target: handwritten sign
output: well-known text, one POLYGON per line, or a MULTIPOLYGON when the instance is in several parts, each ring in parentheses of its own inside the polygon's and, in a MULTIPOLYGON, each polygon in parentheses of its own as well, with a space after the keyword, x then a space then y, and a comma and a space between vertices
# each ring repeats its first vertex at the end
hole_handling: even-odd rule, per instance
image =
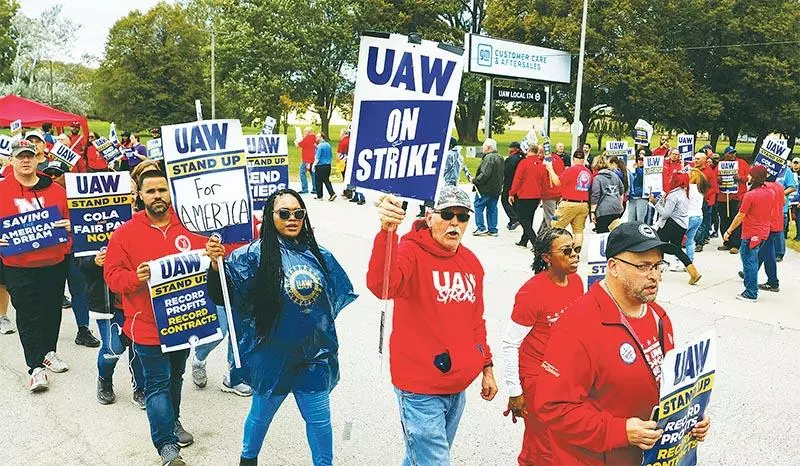
POLYGON ((709 402, 715 379, 716 353, 716 340, 714 331, 703 334, 686 345, 677 347, 665 355, 661 365, 662 379, 660 389, 660 398, 656 418, 658 428, 663 430, 663 434, 654 447, 644 452, 643 465, 652 466, 660 465, 681 466, 693 466, 697 464, 697 441, 692 435, 692 428, 704 418, 709 402))
POLYGON ((792 152, 787 146, 785 141, 773 139, 766 139, 763 143, 759 151, 754 160, 753 165, 763 165, 766 169, 770 179, 775 179, 781 172, 786 164, 787 159, 792 152))
POLYGON ((393 35, 389 37, 361 37, 353 113, 353 124, 348 159, 345 184, 358 188, 390 193, 407 200, 434 200, 437 195, 459 92, 463 65, 463 51, 424 40, 418 44, 410 43, 405 35, 393 35))
POLYGON ((663 166, 664 158, 659 156, 645 156, 644 161, 643 197, 647 198, 650 194, 657 195, 663 191, 663 166))
POLYGON ((260 223, 260 217, 267 199, 275 192, 288 187, 289 180, 288 157, 288 144, 286 135, 259 135, 245 137, 245 146, 247 154, 248 177, 254 213, 260 223))
POLYGON ((8 241, 8 245, 0 248, 0 256, 9 257, 69 242, 66 228, 54 226, 56 222, 62 219, 61 214, 56 206, 46 208, 6 217, 0 219, 0 224, 2 228, 1 238, 8 241))
POLYGON ((605 252, 605 248, 608 240, 609 233, 602 233, 588 236, 588 260, 589 272, 587 276, 587 290, 596 282, 605 278, 606 274, 607 260, 605 252))
POLYGON ((119 150, 118 146, 113 143, 107 139, 102 137, 99 137, 93 141, 93 145, 94 145, 98 153, 110 164, 122 157, 123 153, 119 150))
POLYGON ((208 295, 206 273, 211 261, 202 250, 194 250, 168 256, 149 262, 151 277, 148 282, 154 315, 159 335, 162 352, 176 351, 223 339, 215 306, 208 295))
POLYGON ((162 147, 174 205, 180 221, 190 231, 207 236, 216 233, 220 234, 224 243, 250 242, 253 238, 252 225, 252 210, 242 129, 239 120, 205 120, 163 127, 162 147))
POLYGON ((81 158, 81 155, 77 153, 59 141, 57 141, 50 151, 50 155, 58 160, 63 162, 69 166, 70 170, 76 165, 81 158))
POLYGON ((73 253, 77 257, 97 254, 106 247, 113 232, 124 223, 132 218, 131 178, 129 172, 100 172, 98 173, 65 173, 65 183, 73 235, 73 253))
POLYGON ((160 138, 155 138, 147 141, 147 147, 148 157, 150 160, 157 161, 163 160, 162 139, 160 138))
POLYGON ((720 192, 724 194, 734 194, 738 193, 739 183, 737 183, 734 177, 738 174, 738 161, 720 161, 718 164, 718 183, 720 192))

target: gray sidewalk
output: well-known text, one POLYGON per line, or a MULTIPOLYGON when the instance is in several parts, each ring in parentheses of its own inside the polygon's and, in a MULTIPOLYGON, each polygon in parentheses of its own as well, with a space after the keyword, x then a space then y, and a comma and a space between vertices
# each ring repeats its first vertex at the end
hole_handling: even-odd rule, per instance
MULTIPOLYGON (((781 293, 761 292, 757 305, 736 300, 735 296, 742 291, 738 256, 716 251, 717 239, 696 256, 696 264, 704 276, 697 286, 688 286, 686 273, 665 272, 659 300, 672 317, 678 344, 713 327, 719 342, 716 383, 710 409, 713 419, 709 440, 699 448, 700 464, 796 464, 800 455, 797 393, 800 389, 800 371, 795 355, 800 353, 800 313, 796 302, 800 283, 800 254, 791 250, 779 267, 781 293)), ((132 406, 127 369, 121 362, 115 375, 116 405, 100 406, 95 399, 96 351, 73 344, 76 327, 69 309, 64 315, 58 352, 71 368, 66 374, 50 374, 51 391, 35 396, 28 393, 26 370, 18 335, 0 335, 0 465, 158 465, 158 457, 150 441, 146 414, 132 406)), ((348 272, 361 298, 343 311, 337 322, 340 343, 341 381, 331 395, 336 463, 343 465, 396 465, 401 463, 403 448, 395 397, 389 382, 388 367, 381 368, 377 355, 379 314, 384 305, 365 288, 365 275, 373 238, 379 227, 376 210, 370 203, 361 207, 340 198, 333 202, 313 200, 309 195, 306 200, 319 243, 333 252, 348 272)), ((184 378, 182 423, 195 437, 195 444, 183 450, 183 457, 192 465, 237 465, 243 425, 250 400, 223 393, 218 388, 226 365, 221 347, 208 358, 209 386, 200 391, 191 383, 190 368, 184 378)), ((481 260, 486 271, 485 296, 489 344, 495 353, 495 375, 502 384, 501 338, 518 288, 531 276, 531 253, 514 245, 522 231, 507 232, 502 207, 499 238, 469 236, 474 226, 468 228, 465 243, 481 260)), ((478 383, 468 389, 468 403, 452 453, 455 465, 515 465, 524 426, 502 416, 508 398, 504 386, 492 403, 480 399, 478 383)), ((303 421, 292 399, 287 399, 269 430, 260 458, 262 465, 310 465, 303 421)), ((419 211, 415 204, 407 209, 411 217, 419 211)), ((400 232, 411 228, 409 219, 400 232)), ((580 273, 585 274, 585 258, 580 273)))

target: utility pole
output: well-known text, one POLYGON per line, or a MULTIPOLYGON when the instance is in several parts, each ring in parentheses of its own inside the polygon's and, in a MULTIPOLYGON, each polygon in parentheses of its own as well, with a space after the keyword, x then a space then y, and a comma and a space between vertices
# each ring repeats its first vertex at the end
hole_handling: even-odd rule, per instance
POLYGON ((583 11, 581 27, 580 46, 578 71, 577 82, 575 106, 573 122, 571 130, 572 136, 572 142, 571 151, 573 152, 578 149, 579 138, 583 131, 582 123, 580 121, 580 116, 582 89, 584 63, 585 49, 585 43, 587 26, 588 0, 583 0, 583 11))

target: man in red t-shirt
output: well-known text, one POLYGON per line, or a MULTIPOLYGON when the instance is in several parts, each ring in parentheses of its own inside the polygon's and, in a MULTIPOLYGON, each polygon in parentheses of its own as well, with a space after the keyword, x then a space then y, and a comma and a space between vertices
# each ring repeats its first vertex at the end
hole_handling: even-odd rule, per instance
POLYGON ((573 155, 571 161, 572 165, 557 176, 554 170, 548 169, 552 183, 560 187, 561 201, 558 206, 555 216, 551 226, 555 228, 565 228, 570 224, 576 245, 582 245, 586 220, 589 214, 589 194, 592 183, 592 173, 584 164, 585 156, 583 152, 577 150, 573 155))
MULTIPOLYGON (((674 254, 678 247, 661 241, 651 226, 638 222, 625 222, 609 233, 605 251, 608 259, 605 278, 591 286, 588 292, 568 307, 551 331, 542 362, 533 409, 551 433, 552 465, 637 465, 642 463, 642 451, 653 447, 662 435, 655 421, 650 420, 653 407, 659 405, 659 389, 662 378, 661 365, 664 355, 674 347, 671 320, 663 308, 655 303, 662 273, 665 269, 664 254, 674 254)), ((704 441, 711 420, 707 416, 691 429, 696 441, 704 441)))
POLYGON ((660 146, 652 150, 652 155, 655 156, 666 157, 670 150, 669 139, 667 135, 662 135, 660 139, 660 146))
POLYGON ((740 253, 744 277, 745 291, 735 297, 744 301, 757 302, 758 286, 757 282, 759 250, 769 238, 774 209, 777 205, 774 199, 775 193, 764 185, 767 175, 766 169, 761 164, 750 169, 749 180, 752 189, 744 194, 740 208, 723 235, 724 241, 730 241, 734 233, 741 225, 740 253))
POLYGON ((742 238, 741 233, 741 228, 729 228, 734 218, 738 213, 742 199, 747 190, 747 181, 750 170, 750 165, 743 159, 738 157, 735 147, 729 146, 724 150, 724 161, 738 161, 738 173, 734 178, 738 184, 738 191, 734 194, 724 194, 717 191, 717 208, 720 219, 720 231, 724 232, 729 230, 731 231, 730 240, 725 240, 723 244, 716 249, 720 250, 728 250, 732 254, 737 254, 739 251, 739 246, 742 238))
POLYGON ((542 173, 543 177, 541 183, 542 189, 541 200, 541 204, 543 212, 543 220, 537 232, 537 235, 542 235, 546 229, 550 227, 555 214, 558 203, 561 197, 561 190, 559 186, 552 182, 549 172, 551 168, 553 172, 557 176, 565 172, 565 166, 563 160, 558 154, 550 154, 551 162, 545 160, 542 145, 540 156, 548 170, 542 173))
POLYGON ((301 162, 299 170, 299 175, 301 183, 301 189, 300 194, 309 193, 308 188, 307 173, 310 172, 311 176, 311 193, 316 194, 315 188, 316 184, 315 179, 315 174, 312 168, 315 160, 315 154, 317 139, 311 127, 304 128, 304 136, 302 140, 296 140, 295 145, 301 148, 301 162))
POLYGON ((776 181, 767 181, 764 186, 774 192, 774 204, 768 240, 764 242, 759 251, 758 261, 760 269, 762 262, 768 279, 766 283, 760 284, 758 289, 767 291, 776 292, 780 291, 777 273, 777 248, 783 238, 783 229, 784 221, 783 210, 786 199, 784 186, 780 183, 776 181))
POLYGON ((75 121, 71 123, 71 128, 69 136, 70 142, 70 146, 72 150, 82 155, 87 143, 87 138, 80 134, 81 127, 80 126, 80 122, 75 121))
POLYGON ((671 191, 672 188, 671 183, 674 173, 681 171, 683 168, 683 163, 678 149, 674 148, 669 151, 669 156, 665 159, 663 164, 662 179, 663 193, 665 194, 671 191))
POLYGON ((717 175, 714 169, 712 168, 708 159, 708 155, 704 152, 698 152, 694 157, 694 166, 702 172, 709 184, 709 187, 704 195, 703 214, 703 220, 696 239, 696 243, 695 252, 702 252, 704 246, 708 241, 711 236, 712 218, 713 209, 716 202, 716 197, 719 189, 718 186, 717 175))

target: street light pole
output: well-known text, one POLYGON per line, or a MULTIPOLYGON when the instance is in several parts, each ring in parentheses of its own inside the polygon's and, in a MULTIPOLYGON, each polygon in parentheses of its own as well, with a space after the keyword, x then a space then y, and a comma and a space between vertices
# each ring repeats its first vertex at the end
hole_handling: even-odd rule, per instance
POLYGON ((588 0, 583 0, 583 9, 581 29, 579 58, 577 82, 576 95, 574 114, 572 129, 572 144, 571 149, 573 152, 578 149, 578 144, 579 138, 583 131, 582 125, 580 122, 580 115, 582 91, 583 76, 586 34, 587 26, 588 0))

